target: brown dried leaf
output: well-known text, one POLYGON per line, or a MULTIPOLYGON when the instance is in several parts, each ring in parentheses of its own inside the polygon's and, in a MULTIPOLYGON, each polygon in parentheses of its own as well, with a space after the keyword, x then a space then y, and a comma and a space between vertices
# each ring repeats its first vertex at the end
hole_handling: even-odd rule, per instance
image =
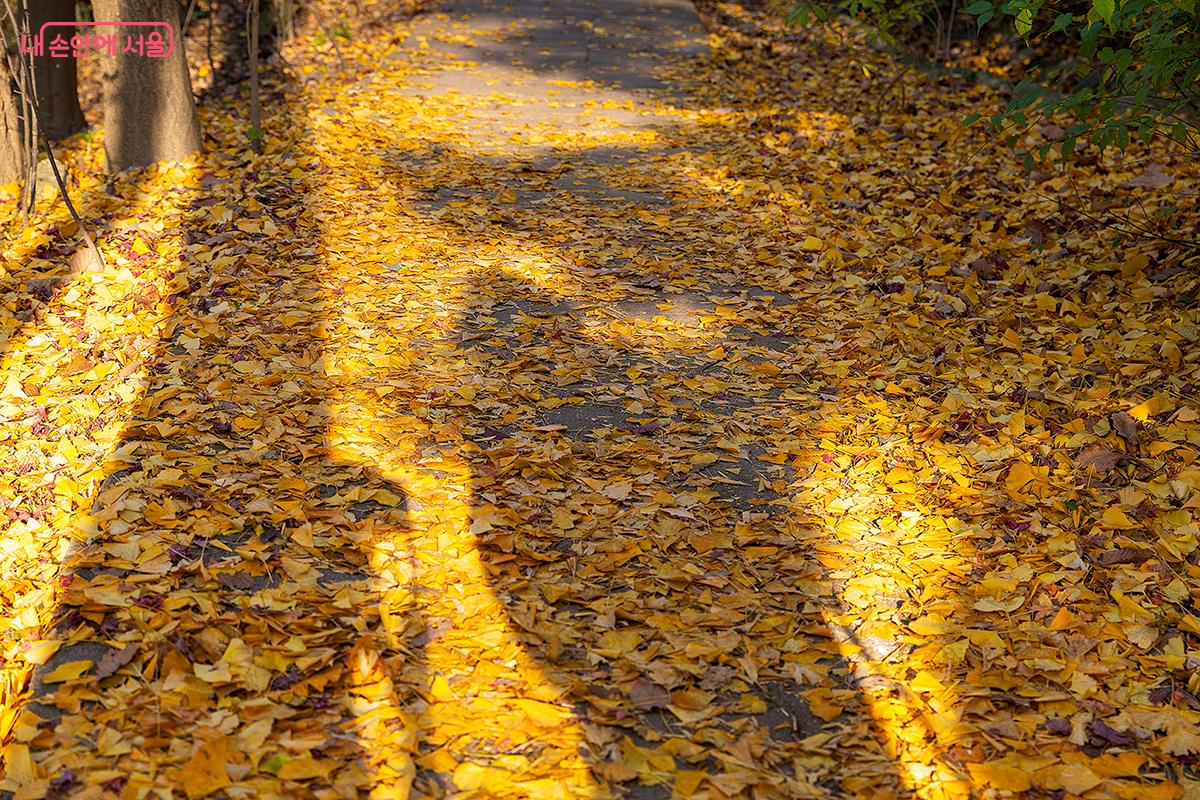
POLYGON ((1106 566, 1121 564, 1139 564, 1155 556, 1152 551, 1138 548, 1119 548, 1113 550, 1105 551, 1096 557, 1095 561, 1100 564, 1106 566))
POLYGON ((226 573, 221 573, 216 576, 219 582, 227 588, 241 590, 249 590, 254 587, 255 581, 253 576, 245 572, 228 572, 226 573))
POLYGON ((1104 472, 1114 469, 1126 458, 1125 454, 1119 452, 1098 444, 1087 447, 1077 455, 1075 460, 1076 466, 1082 469, 1094 469, 1099 472, 1104 472))
POLYGON ((115 674, 117 670, 129 663, 139 650, 138 645, 130 643, 119 650, 113 648, 100 658, 96 666, 95 674, 98 679, 103 679, 115 674))
POLYGON ((667 689, 650 681, 640 680, 634 684, 630 694, 630 698, 635 707, 644 710, 667 708, 671 703, 671 695, 667 689))
POLYGON ((1137 448, 1137 423, 1129 414, 1123 411, 1118 411, 1110 415, 1110 420, 1114 429, 1121 438, 1125 440, 1131 450, 1137 448))

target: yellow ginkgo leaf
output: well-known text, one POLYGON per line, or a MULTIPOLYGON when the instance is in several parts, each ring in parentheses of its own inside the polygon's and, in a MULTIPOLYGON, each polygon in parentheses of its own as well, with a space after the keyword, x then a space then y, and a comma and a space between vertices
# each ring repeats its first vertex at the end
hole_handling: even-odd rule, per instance
POLYGON ((94 662, 90 660, 78 660, 65 662, 42 676, 42 682, 46 684, 52 684, 75 680, 92 668, 94 662))

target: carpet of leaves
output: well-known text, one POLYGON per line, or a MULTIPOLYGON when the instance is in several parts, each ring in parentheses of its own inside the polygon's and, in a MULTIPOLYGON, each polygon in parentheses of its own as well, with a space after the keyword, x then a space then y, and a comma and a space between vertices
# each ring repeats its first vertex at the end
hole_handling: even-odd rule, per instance
MULTIPOLYGON (((530 119, 521 107, 557 98, 409 91, 446 73, 485 69, 456 53, 512 35, 522 20, 480 31, 448 14, 415 44, 397 20, 342 46, 294 52, 267 88, 267 151, 247 150, 237 102, 205 108, 206 153, 189 162, 106 179, 99 141, 75 141, 67 154, 82 215, 96 227, 107 269, 72 256, 69 216, 53 202, 32 226, 10 221, 0 271, 0 789, 16 797, 917 797, 1200 798, 1200 485, 1196 273, 1150 245, 1123 246, 1056 200, 1165 209, 1197 170, 1169 158, 1093 158, 1071 180, 1049 168, 1029 174, 958 121, 991 91, 911 76, 905 97, 882 104, 852 45, 795 37, 738 4, 706 4, 711 55, 660 58, 675 93, 640 92, 530 119)), ((1168 224, 1194 231, 1196 218, 1181 210, 1168 224)), ((584 79, 561 91, 606 94, 584 79)))

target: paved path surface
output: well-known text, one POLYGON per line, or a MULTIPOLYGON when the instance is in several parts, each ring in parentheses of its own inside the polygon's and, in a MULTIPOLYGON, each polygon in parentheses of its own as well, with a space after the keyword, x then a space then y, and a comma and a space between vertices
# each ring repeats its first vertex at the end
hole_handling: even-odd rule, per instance
MULTIPOLYGON (((704 31, 692 5, 684 0, 455 1, 416 25, 397 59, 404 71, 381 71, 351 91, 377 138, 391 192, 408 207, 391 229, 402 236, 384 260, 399 275, 408 315, 400 322, 424 362, 417 383, 451 393, 465 383, 476 400, 442 407, 454 450, 471 477, 461 485, 480 543, 479 575, 485 576, 531 661, 576 716, 538 745, 540 763, 575 764, 576 773, 546 771, 562 796, 825 796, 842 792, 846 761, 853 760, 851 787, 887 792, 897 779, 863 719, 840 677, 831 677, 828 642, 800 631, 822 617, 795 592, 816 569, 794 546, 798 526, 785 501, 794 474, 778 451, 810 400, 798 378, 820 345, 800 347, 804 302, 786 293, 792 268, 809 257, 763 234, 788 223, 737 199, 741 186, 711 179, 716 165, 746 158, 736 93, 714 83, 704 31), (815 716, 804 695, 815 685, 840 690, 838 707, 815 716), (577 762, 557 749, 574 740, 585 757, 577 762)), ((470 788, 428 770, 418 773, 418 785, 470 788)), ((808 580, 811 599, 834 607, 829 588, 808 580)), ((472 741, 489 741, 481 704, 472 741)), ((355 237, 355 229, 335 224, 335 239, 355 237)), ((462 657, 465 672, 478 651, 462 657)))

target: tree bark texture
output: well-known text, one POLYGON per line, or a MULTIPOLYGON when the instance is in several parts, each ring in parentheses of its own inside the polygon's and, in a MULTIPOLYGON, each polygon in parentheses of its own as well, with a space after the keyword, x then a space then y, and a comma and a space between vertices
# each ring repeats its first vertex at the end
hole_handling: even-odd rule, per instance
MULTIPOLYGON (((103 56, 110 67, 104 75, 104 139, 109 171, 116 172, 147 165, 162 160, 180 160, 200 149, 201 139, 180 30, 180 8, 177 0, 94 0, 93 7, 97 21, 146 22, 168 22, 174 31, 174 52, 167 58, 153 58, 134 52, 122 52, 123 44, 115 56, 103 56)), ((118 28, 122 43, 131 32, 144 32, 150 29, 118 28)))
MULTIPOLYGON (((35 55, 33 71, 42 127, 51 141, 65 138, 86 127, 77 92, 77 64, 75 58, 54 58, 44 49, 41 55, 35 55)), ((75 0, 26 0, 31 30, 36 36, 45 22, 75 21, 75 0)), ((69 40, 74 28, 51 28, 50 38, 59 34, 69 40)))

